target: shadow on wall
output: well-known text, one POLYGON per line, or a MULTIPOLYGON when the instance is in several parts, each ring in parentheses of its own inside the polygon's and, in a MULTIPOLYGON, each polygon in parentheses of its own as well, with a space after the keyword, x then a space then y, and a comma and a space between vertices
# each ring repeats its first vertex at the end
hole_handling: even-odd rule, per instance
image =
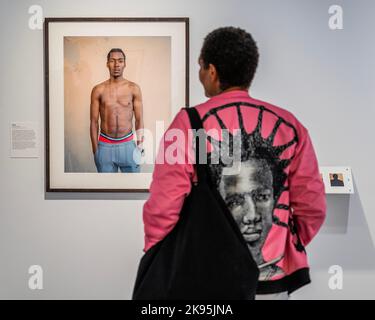
POLYGON ((327 217, 324 225, 316 238, 307 249, 311 263, 314 268, 321 268, 326 269, 332 265, 340 265, 346 269, 367 270, 374 270, 375 266, 375 253, 374 246, 371 235, 360 198, 355 180, 353 179, 355 193, 351 195, 327 195, 327 217))
POLYGON ((349 195, 351 194, 327 194, 327 214, 325 222, 320 232, 322 234, 346 234, 348 230, 348 220, 349 218, 350 200, 358 194, 349 195))

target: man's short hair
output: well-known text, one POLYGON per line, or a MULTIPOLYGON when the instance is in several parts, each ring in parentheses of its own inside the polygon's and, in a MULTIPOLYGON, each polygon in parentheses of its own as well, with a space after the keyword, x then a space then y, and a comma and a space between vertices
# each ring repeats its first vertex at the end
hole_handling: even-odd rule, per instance
POLYGON ((204 68, 208 68, 209 64, 215 65, 219 77, 221 91, 233 86, 238 86, 244 88, 248 88, 253 80, 258 65, 259 55, 256 43, 250 34, 243 29, 232 27, 223 27, 215 30, 208 34, 204 40, 200 55, 203 62, 204 68))
POLYGON ((118 48, 113 48, 108 52, 107 57, 107 61, 109 61, 110 55, 110 54, 114 52, 118 52, 122 53, 122 54, 124 57, 125 60, 126 58, 125 54, 122 49, 118 48))

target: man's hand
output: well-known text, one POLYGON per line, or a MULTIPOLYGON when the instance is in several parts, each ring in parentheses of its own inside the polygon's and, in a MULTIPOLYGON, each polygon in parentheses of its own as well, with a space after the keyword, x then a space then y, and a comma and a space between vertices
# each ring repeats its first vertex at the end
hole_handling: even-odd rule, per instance
POLYGON ((143 147, 143 143, 144 139, 142 138, 141 140, 137 140, 137 147, 140 151, 142 156, 144 156, 145 151, 143 147))
POLYGON ((144 142, 145 138, 143 134, 143 132, 141 132, 139 135, 138 131, 142 131, 141 130, 138 130, 137 132, 137 145, 142 144, 144 142))

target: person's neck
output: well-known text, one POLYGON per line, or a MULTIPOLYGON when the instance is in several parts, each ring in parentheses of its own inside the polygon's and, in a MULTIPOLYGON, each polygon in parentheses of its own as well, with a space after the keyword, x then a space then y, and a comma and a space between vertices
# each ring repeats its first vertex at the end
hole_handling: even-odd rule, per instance
POLYGON ((225 93, 233 91, 241 91, 248 92, 249 88, 245 88, 238 86, 235 86, 231 87, 221 91, 219 91, 214 95, 212 96, 215 96, 225 93))
POLYGON ((124 77, 123 76, 115 77, 111 76, 110 79, 109 79, 111 83, 118 83, 124 81, 124 77))
POLYGON ((220 93, 224 93, 232 91, 239 91, 237 90, 248 92, 248 88, 238 87, 240 86, 233 86, 235 87, 231 87, 220 92, 220 93))
POLYGON ((260 265, 263 264, 265 262, 263 258, 262 254, 258 248, 256 248, 256 249, 249 245, 248 246, 252 254, 254 261, 258 264, 256 265, 260 265))

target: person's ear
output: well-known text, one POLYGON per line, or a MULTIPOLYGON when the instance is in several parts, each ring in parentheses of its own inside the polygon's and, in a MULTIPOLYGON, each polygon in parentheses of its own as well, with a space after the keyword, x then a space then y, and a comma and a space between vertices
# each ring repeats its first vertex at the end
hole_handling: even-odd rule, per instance
POLYGON ((211 80, 215 82, 218 78, 218 76, 216 68, 213 64, 209 64, 208 69, 209 69, 209 73, 211 80))
POLYGON ((215 90, 216 94, 220 93, 220 81, 219 76, 217 70, 215 66, 211 64, 209 64, 209 75, 211 82, 216 89, 215 90))

